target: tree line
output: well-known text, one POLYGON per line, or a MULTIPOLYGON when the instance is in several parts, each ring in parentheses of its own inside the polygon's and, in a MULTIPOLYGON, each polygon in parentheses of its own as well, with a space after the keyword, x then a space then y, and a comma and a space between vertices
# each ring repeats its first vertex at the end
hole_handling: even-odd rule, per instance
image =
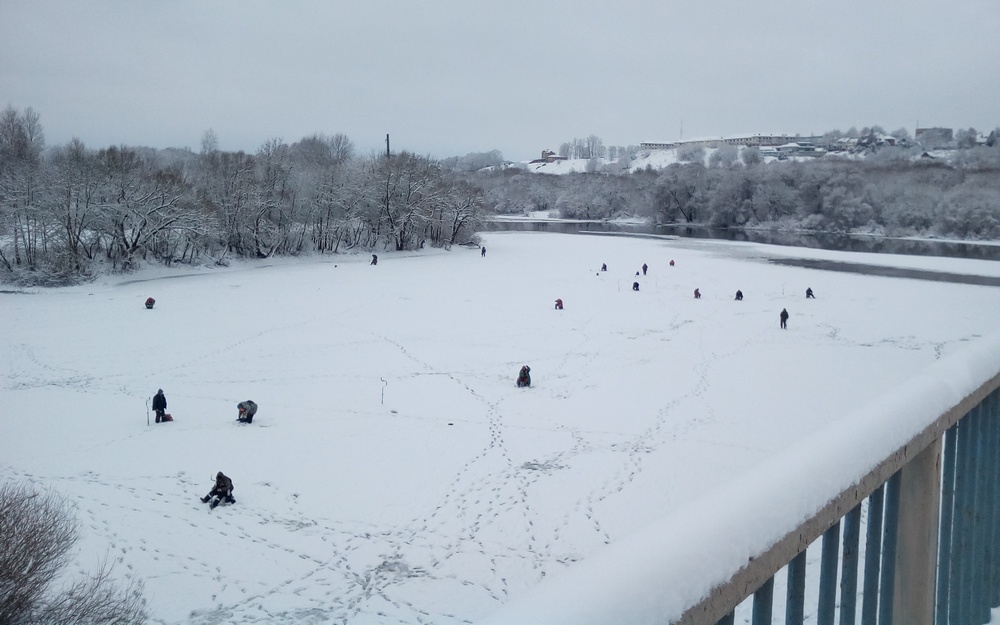
POLYGON ((117 146, 91 150, 76 138, 65 145, 46 149, 39 116, 29 108, 21 112, 9 106, 0 116, 0 275, 5 281, 29 284, 62 284, 86 279, 103 269, 126 272, 144 260, 172 263, 225 263, 229 257, 259 258, 314 252, 388 249, 403 250, 474 242, 487 212, 481 189, 431 159, 406 152, 358 156, 351 141, 344 135, 314 135, 290 144, 276 138, 265 142, 255 154, 220 151, 214 132, 206 132, 200 153, 187 150, 117 146))
POLYGON ((957 133, 949 159, 927 155, 901 128, 896 146, 881 145, 879 127, 827 133, 830 140, 857 135, 860 153, 768 163, 759 150, 725 146, 709 152, 694 144, 677 150, 677 162, 658 170, 634 165, 642 153, 634 146, 609 148, 595 135, 560 146, 562 153, 588 159, 586 172, 558 176, 532 173, 492 151, 436 160, 410 153, 357 155, 348 136, 316 134, 291 144, 278 139, 267 140, 255 153, 221 151, 213 131, 205 132, 200 151, 119 146, 91 150, 78 140, 47 149, 38 114, 9 107, 0 114, 0 281, 27 284, 64 284, 86 279, 103 270, 128 271, 142 261, 225 264, 229 259, 353 251, 400 250, 473 243, 489 215, 542 211, 572 219, 644 218, 655 224, 683 224, 735 228, 897 235, 933 235, 966 239, 1000 239, 1000 143, 994 130, 984 146, 973 129, 957 133), (611 163, 598 155, 617 156, 611 163))
POLYGON ((758 149, 725 146, 709 151, 695 144, 677 150, 677 161, 659 170, 629 168, 630 158, 584 172, 558 176, 532 173, 515 168, 476 173, 475 183, 484 189, 487 205, 501 213, 517 214, 543 210, 565 218, 606 219, 641 216, 656 224, 681 224, 733 228, 893 235, 898 236, 926 235, 967 239, 1000 239, 1000 141, 977 146, 972 129, 959 133, 948 158, 927 153, 919 146, 880 146, 864 143, 860 151, 817 158, 768 162, 758 149))

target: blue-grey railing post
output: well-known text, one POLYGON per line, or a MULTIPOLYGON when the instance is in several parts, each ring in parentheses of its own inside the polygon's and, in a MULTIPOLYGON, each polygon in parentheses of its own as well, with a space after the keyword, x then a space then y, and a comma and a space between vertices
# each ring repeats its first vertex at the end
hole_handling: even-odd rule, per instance
POLYGON ((945 433, 942 474, 940 530, 939 534, 935 625, 949 625, 950 586, 953 572, 952 564, 953 544, 953 525, 955 498, 955 480, 958 438, 958 428, 957 424, 950 427, 945 433))
POLYGON ((839 520, 823 534, 822 541, 817 616, 817 625, 834 625, 836 606, 836 598, 840 528, 839 520))
POLYGON ((970 420, 966 417, 958 421, 957 454, 953 527, 952 564, 952 574, 949 597, 949 622, 959 624, 968 623, 970 612, 969 606, 971 589, 971 541, 970 537, 971 529, 971 477, 974 471, 973 461, 971 452, 973 429, 970 420))
POLYGON ((844 518, 843 557, 840 590, 841 603, 839 625, 854 625, 856 621, 857 601, 857 589, 861 516, 861 504, 857 504, 844 518))
POLYGON ((990 542, 992 558, 991 563, 991 572, 988 596, 990 605, 994 607, 1000 606, 1000 392, 995 391, 986 398, 986 409, 989 428, 992 435, 990 450, 993 468, 990 472, 992 505, 990 513, 990 542))
POLYGON ((771 625, 773 605, 773 596, 774 578, 770 577, 754 594, 752 613, 752 625, 771 625))
POLYGON ((876 625, 877 621, 879 573, 880 566, 884 485, 874 490, 868 498, 868 509, 863 586, 862 612, 861 625, 876 625))
POLYGON ((880 625, 892 625, 895 595, 895 582, 899 513, 901 471, 897 471, 886 483, 885 498, 881 577, 879 593, 879 617, 878 621, 880 625))
POLYGON ((975 487, 973 513, 973 556, 974 567, 973 578, 972 619, 974 623, 986 623, 991 619, 986 590, 987 567, 986 560, 987 547, 986 536, 987 525, 985 512, 987 500, 988 477, 986 412, 984 405, 981 404, 975 408, 970 416, 973 420, 975 431, 975 487))
POLYGON ((804 621, 804 606, 805 596, 807 552, 803 550, 787 564, 787 579, 785 625, 802 625, 804 621))

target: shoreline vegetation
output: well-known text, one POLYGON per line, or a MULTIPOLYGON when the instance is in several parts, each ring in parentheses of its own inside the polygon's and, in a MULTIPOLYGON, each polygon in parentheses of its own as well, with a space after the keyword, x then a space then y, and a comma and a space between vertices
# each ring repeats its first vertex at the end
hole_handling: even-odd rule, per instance
POLYGON ((649 151, 634 147, 615 147, 615 161, 590 152, 584 173, 538 174, 521 164, 505 163, 498 151, 437 160, 407 152, 358 156, 347 136, 315 134, 290 144, 280 139, 267 140, 255 154, 221 151, 213 132, 206 132, 200 151, 123 146, 92 149, 75 139, 65 145, 46 147, 40 118, 30 107, 22 112, 9 106, 0 113, 0 283, 18 286, 55 286, 85 282, 100 274, 130 272, 142 264, 225 265, 233 259, 263 259, 311 254, 396 252, 477 244, 481 232, 499 223, 514 224, 518 215, 556 215, 559 223, 672 224, 661 228, 706 228, 713 238, 753 240, 751 233, 804 237, 806 247, 821 245, 806 237, 852 236, 1000 241, 1000 148, 992 132, 990 142, 980 144, 972 128, 935 150, 913 144, 904 135, 893 147, 879 143, 875 127, 860 134, 875 137, 861 150, 827 153, 822 157, 775 159, 757 148, 728 147, 649 151))

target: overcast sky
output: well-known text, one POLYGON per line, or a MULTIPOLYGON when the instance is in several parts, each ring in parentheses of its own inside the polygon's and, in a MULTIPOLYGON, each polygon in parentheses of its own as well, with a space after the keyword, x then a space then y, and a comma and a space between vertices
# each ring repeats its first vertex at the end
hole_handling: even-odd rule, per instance
POLYGON ((272 1, 0 0, 0 107, 32 108, 40 115, 49 146, 77 137, 93 148, 119 144, 199 149, 204 131, 214 129, 221 149, 253 151, 271 137, 293 142, 315 133, 345 133, 363 153, 383 148, 387 132, 393 149, 440 157, 499 149, 510 160, 525 160, 576 137, 599 136, 607 146, 750 133, 808 134, 874 125, 913 132, 915 125, 989 130, 1000 125, 1000 0, 971 0, 883 2, 868 0, 668 0, 601 2, 589 0, 272 1))

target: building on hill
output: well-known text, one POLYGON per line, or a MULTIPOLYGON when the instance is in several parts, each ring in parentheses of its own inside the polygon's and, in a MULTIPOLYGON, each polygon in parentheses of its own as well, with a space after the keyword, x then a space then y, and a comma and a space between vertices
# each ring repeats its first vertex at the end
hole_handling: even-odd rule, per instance
POLYGON ((785 145, 797 140, 797 136, 770 134, 756 134, 752 135, 739 135, 723 138, 697 139, 684 140, 668 143, 644 142, 640 143, 640 148, 646 150, 660 150, 675 149, 682 146, 691 145, 700 145, 706 148, 715 148, 726 145, 749 147, 775 147, 785 145))
POLYGON ((542 150, 541 154, 541 158, 530 161, 529 164, 551 163, 559 161, 567 160, 567 157, 558 155, 554 152, 550 150, 542 150))

